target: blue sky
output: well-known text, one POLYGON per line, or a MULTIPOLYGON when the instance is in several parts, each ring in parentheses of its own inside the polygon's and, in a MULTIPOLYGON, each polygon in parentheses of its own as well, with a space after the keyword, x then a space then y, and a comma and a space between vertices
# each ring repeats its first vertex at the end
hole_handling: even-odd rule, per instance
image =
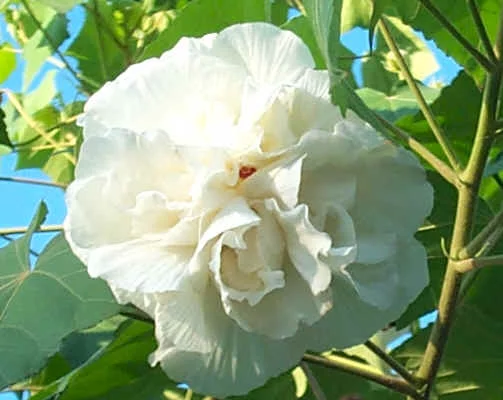
MULTIPOLYGON (((5 182, 0 181, 0 227, 25 226, 29 223, 38 203, 43 200, 48 204, 49 212, 46 224, 61 224, 65 215, 65 208, 63 191, 57 188, 5 182)), ((441 68, 431 79, 449 83, 460 69, 453 60, 447 57, 434 46, 432 42, 427 42, 434 53, 441 68)), ((0 158, 0 176, 9 176, 26 177, 45 180, 50 179, 38 170, 30 170, 14 171, 16 156, 12 154, 0 158)), ((368 50, 367 32, 361 29, 355 29, 342 37, 343 43, 357 54, 365 54, 368 50)), ((23 64, 20 57, 18 57, 18 68, 2 86, 15 91, 20 91, 22 86, 22 76, 23 64)), ((63 74, 56 83, 66 99, 71 99, 76 95, 69 75, 63 74)), ((83 13, 78 7, 69 14, 71 37, 75 36, 82 24, 83 13)), ((52 235, 48 234, 36 234, 33 243, 33 249, 40 252, 52 235)), ((5 41, 13 42, 5 28, 5 23, 0 17, 0 44, 5 41)), ((0 400, 15 400, 17 397, 7 394, 0 394, 0 400)), ((39 77, 54 67, 47 62, 39 77)), ((8 243, 0 238, 0 248, 8 243)), ((70 38, 63 46, 68 46, 71 40, 70 38)), ((359 69, 359 61, 354 67, 359 69)), ((74 60, 70 61, 75 65, 74 60)))

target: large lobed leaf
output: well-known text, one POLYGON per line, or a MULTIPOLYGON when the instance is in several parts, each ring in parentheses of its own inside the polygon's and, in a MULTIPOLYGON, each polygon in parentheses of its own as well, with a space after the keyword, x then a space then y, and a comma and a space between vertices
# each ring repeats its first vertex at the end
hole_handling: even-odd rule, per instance
POLYGON ((29 250, 31 236, 45 218, 47 209, 43 203, 39 208, 26 234, 0 250, 0 387, 5 387, 34 373, 43 366, 47 358, 58 350, 61 339, 73 331, 93 325, 118 311, 118 306, 105 283, 89 277, 83 264, 74 256, 62 235, 55 237, 47 246, 38 259, 35 268, 31 269, 29 250))

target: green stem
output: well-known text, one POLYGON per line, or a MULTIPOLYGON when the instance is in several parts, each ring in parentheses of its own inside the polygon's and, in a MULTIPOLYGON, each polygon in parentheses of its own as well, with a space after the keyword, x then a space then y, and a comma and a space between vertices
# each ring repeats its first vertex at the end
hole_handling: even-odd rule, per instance
POLYGON ((476 258, 466 259, 461 261, 455 262, 456 269, 460 273, 465 273, 489 266, 503 266, 503 255, 495 255, 493 256, 482 257, 476 258))
POLYGON ((467 0, 468 7, 482 43, 492 64, 496 64, 497 60, 493 50, 491 42, 488 35, 482 19, 476 4, 474 0, 467 0))
POLYGON ((415 386, 420 386, 425 383, 416 377, 411 373, 401 364, 389 354, 374 343, 370 340, 365 342, 365 346, 382 360, 405 380, 411 384, 415 386))
POLYGON ((426 161, 448 182, 455 186, 458 184, 458 176, 451 167, 432 153, 424 146, 419 142, 413 138, 406 132, 397 127, 376 113, 374 113, 376 118, 392 133, 400 139, 405 141, 410 148, 426 161))
MULTIPOLYGON (((438 316, 430 336, 418 374, 420 378, 428 381, 426 396, 430 393, 435 377, 436 377, 454 318, 463 276, 456 268, 457 259, 461 251, 469 243, 474 223, 474 219, 480 186, 486 164, 494 137, 494 127, 497 114, 497 108, 501 84, 501 68, 497 68, 489 74, 486 80, 475 139, 467 166, 460 177, 461 184, 458 188, 459 195, 449 259, 438 306, 438 316)), ((499 59, 503 45, 503 8, 500 15, 500 23, 495 53, 499 59)))
POLYGON ((460 259, 470 258, 476 255, 482 248, 486 247, 486 242, 488 238, 492 236, 494 232, 500 228, 503 224, 503 207, 482 230, 460 251, 458 255, 460 259))
POLYGON ((432 16, 436 18, 449 33, 468 51, 487 72, 489 72, 493 69, 493 65, 489 59, 487 58, 470 43, 456 28, 444 15, 440 10, 435 7, 433 3, 429 0, 419 0, 422 5, 429 11, 432 16))
MULTIPOLYGON (((13 227, 9 228, 0 228, 0 235, 6 235, 23 234, 27 232, 28 231, 28 227, 13 227)), ((57 232, 63 231, 63 226, 61 225, 45 225, 40 227, 34 232, 42 233, 57 232)))
POLYGON ((48 33, 41 23, 37 18, 28 4, 27 0, 21 0, 21 2, 33 21, 37 27, 42 33, 44 37, 47 41, 51 47, 52 51, 58 55, 58 56, 75 79, 80 82, 79 74, 75 71, 69 63, 64 55, 60 51, 58 47, 54 42, 52 38, 48 33))
POLYGON ((329 358, 308 354, 304 354, 303 361, 313 364, 335 369, 355 375, 374 382, 400 393, 410 396, 413 400, 422 400, 423 398, 419 392, 411 385, 403 379, 384 374, 378 370, 362 363, 338 356, 332 356, 329 358))
POLYGON ((313 373, 308 363, 304 361, 300 361, 300 366, 305 374, 312 392, 316 400, 328 400, 320 385, 316 377, 313 373))
POLYGON ((21 183, 37 185, 53 187, 64 189, 66 188, 66 185, 58 183, 53 182, 34 179, 18 177, 1 177, 0 175, 0 181, 10 182, 21 183))
POLYGON ((404 59, 384 20, 382 18, 378 24, 380 30, 388 46, 394 55, 399 66, 411 91, 416 99, 419 107, 430 127, 454 171, 458 171, 460 167, 460 164, 451 144, 438 123, 437 122, 433 113, 420 90, 404 59))

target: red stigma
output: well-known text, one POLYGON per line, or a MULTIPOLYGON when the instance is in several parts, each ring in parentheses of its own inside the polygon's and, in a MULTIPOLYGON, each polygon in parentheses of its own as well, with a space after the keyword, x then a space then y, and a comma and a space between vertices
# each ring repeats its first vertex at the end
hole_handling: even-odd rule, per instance
POLYGON ((256 172, 256 168, 252 166, 241 166, 239 170, 239 176, 241 179, 245 179, 249 177, 255 173, 256 172))

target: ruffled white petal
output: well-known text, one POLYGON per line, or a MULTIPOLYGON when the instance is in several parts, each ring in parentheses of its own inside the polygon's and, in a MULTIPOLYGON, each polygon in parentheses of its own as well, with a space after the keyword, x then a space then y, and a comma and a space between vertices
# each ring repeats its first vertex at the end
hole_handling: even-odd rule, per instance
MULTIPOLYGON (((306 347, 316 351, 322 351, 332 347, 341 349, 362 343, 370 337, 377 331, 384 328, 399 317, 428 283, 428 273, 425 248, 415 239, 411 238, 398 242, 397 251, 395 258, 387 261, 394 264, 397 278, 396 285, 386 287, 393 301, 388 302, 388 307, 380 308, 364 300, 351 282, 343 274, 335 275, 332 284, 333 307, 320 321, 309 329, 309 343, 306 347)), ((378 287, 381 282, 377 282, 378 287)))
POLYGON ((402 149, 398 149, 390 144, 383 144, 362 160, 357 172, 358 185, 355 204, 351 212, 358 232, 393 232, 400 236, 407 236, 413 234, 422 224, 425 218, 431 211, 433 204, 433 190, 430 184, 425 180, 425 172, 416 159, 408 152, 402 149))
POLYGON ((320 293, 327 289, 331 280, 331 271, 324 259, 331 247, 331 239, 326 233, 316 230, 309 220, 308 215, 308 208, 304 205, 300 205, 294 209, 286 211, 281 211, 274 200, 266 200, 265 206, 275 214, 284 232, 287 251, 290 259, 293 265, 308 284, 315 295, 320 293))
POLYGON ((252 23, 232 26, 223 30, 217 37, 213 44, 213 54, 229 63, 244 67, 249 78, 255 86, 279 86, 296 82, 308 68, 314 68, 314 62, 307 46, 295 35, 288 31, 284 31, 272 25, 264 23, 252 23))
POLYGON ((189 266, 194 255, 194 248, 188 246, 184 247, 166 246, 161 242, 156 242, 146 239, 139 239, 122 243, 103 246, 90 253, 87 261, 88 271, 92 277, 101 277, 116 287, 130 291, 138 291, 146 293, 160 292, 180 289, 188 278, 189 266))
MULTIPOLYGON (((160 363, 162 367, 170 377, 176 381, 187 383, 195 392, 221 397, 244 394, 257 387, 262 385, 269 379, 277 375, 296 364, 304 352, 304 338, 297 337, 281 340, 273 340, 261 335, 244 331, 230 318, 223 311, 218 295, 214 289, 208 287, 207 292, 202 293, 204 301, 198 304, 202 310, 202 315, 206 316, 205 321, 206 326, 204 332, 212 343, 212 348, 210 352, 185 351, 174 346, 169 336, 162 336, 158 335, 159 347, 150 359, 152 364, 160 363)), ((171 323, 168 319, 157 321, 157 326, 171 323)))

